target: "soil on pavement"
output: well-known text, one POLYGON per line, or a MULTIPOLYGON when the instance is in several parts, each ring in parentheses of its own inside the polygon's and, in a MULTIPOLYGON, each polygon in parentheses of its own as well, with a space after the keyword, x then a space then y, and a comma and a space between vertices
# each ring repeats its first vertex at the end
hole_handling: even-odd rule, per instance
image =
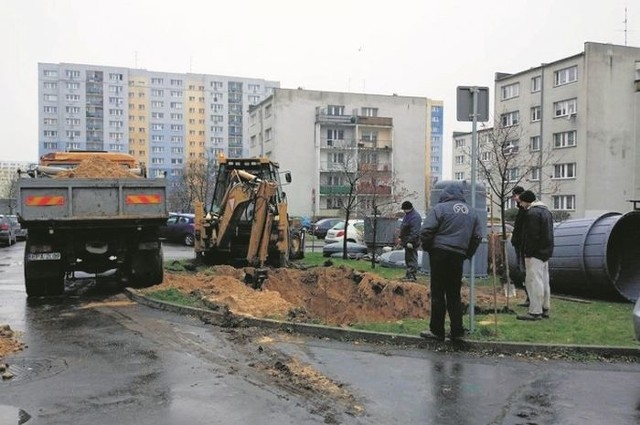
POLYGON ((24 344, 19 340, 15 332, 11 329, 9 325, 4 325, 0 324, 0 360, 6 355, 16 352, 20 351, 24 348, 24 344))

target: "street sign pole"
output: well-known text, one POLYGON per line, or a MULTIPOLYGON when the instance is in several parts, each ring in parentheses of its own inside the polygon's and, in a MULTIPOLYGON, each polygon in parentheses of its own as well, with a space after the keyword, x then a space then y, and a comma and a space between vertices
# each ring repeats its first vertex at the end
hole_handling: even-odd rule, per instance
MULTIPOLYGON (((477 140, 478 96, 478 87, 473 86, 470 90, 472 97, 472 136, 471 159, 471 206, 473 211, 477 214, 476 207, 476 178, 477 172, 476 168, 477 156, 477 140)), ((469 329, 471 333, 475 333, 475 253, 470 260, 470 317, 469 315, 470 325, 469 329)))
MULTIPOLYGON (((488 110, 489 106, 488 97, 488 87, 468 86, 459 86, 457 89, 457 117, 458 121, 472 121, 472 127, 471 168, 471 207, 477 214, 476 207, 476 195, 477 161, 478 155, 477 148, 478 144, 477 137, 477 124, 479 120, 483 122, 488 121, 488 110)), ((470 313, 470 322, 469 329, 471 333, 475 332, 475 255, 470 258, 470 301, 469 305, 470 313)))

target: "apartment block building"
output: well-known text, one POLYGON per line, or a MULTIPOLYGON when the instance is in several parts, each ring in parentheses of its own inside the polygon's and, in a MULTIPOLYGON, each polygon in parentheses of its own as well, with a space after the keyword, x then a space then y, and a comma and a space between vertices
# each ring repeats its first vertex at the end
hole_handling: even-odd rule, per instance
POLYGON ((104 150, 130 153, 146 165, 152 175, 179 178, 187 161, 199 158, 215 158, 220 152, 230 157, 240 157, 248 154, 245 138, 248 125, 247 110, 250 105, 256 104, 272 93, 273 89, 279 86, 278 82, 259 79, 188 73, 184 74, 97 65, 38 63, 38 125, 39 155, 54 151, 75 150, 104 150))
POLYGON ((422 97, 392 96, 278 88, 270 97, 249 109, 249 155, 265 155, 280 163, 281 167, 292 172, 293 181, 286 189, 290 210, 293 214, 318 217, 341 215, 345 196, 351 185, 348 179, 357 174, 360 178, 356 186, 358 203, 354 213, 360 217, 371 214, 374 202, 378 206, 391 202, 392 194, 403 190, 417 194, 411 200, 417 209, 424 212, 431 180, 431 154, 430 145, 434 135, 441 134, 441 125, 432 126, 432 117, 437 116, 441 123, 443 103, 422 97))
MULTIPOLYGON (((529 168, 525 176, 522 170, 513 170, 512 180, 520 179, 523 186, 534 191, 552 210, 567 212, 571 218, 590 217, 613 211, 626 212, 633 207, 627 200, 640 199, 640 48, 590 42, 586 42, 581 53, 512 74, 496 73, 494 114, 497 127, 518 126, 519 139, 510 140, 510 147, 519 155, 539 156, 539 166, 529 168)), ((455 179, 470 178, 470 163, 462 153, 471 146, 471 133, 453 133, 453 170, 455 179)), ((480 161, 484 152, 478 152, 480 161)))

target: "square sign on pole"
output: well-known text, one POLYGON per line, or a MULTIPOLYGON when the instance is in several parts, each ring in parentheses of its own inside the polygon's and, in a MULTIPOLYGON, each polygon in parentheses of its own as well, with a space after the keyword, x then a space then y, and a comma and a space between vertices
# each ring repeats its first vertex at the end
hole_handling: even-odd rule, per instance
POLYGON ((476 113, 478 122, 485 122, 489 120, 489 91, 488 87, 464 86, 457 86, 457 121, 473 121, 473 95, 474 91, 477 91, 477 109, 476 113))

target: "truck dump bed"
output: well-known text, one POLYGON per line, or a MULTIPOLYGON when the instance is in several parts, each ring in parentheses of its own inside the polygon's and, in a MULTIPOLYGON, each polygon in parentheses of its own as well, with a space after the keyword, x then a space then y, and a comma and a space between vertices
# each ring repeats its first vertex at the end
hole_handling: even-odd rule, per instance
POLYGON ((18 211, 21 222, 26 228, 54 223, 57 227, 74 226, 84 222, 100 222, 104 225, 110 223, 117 225, 127 221, 154 221, 165 222, 168 214, 166 199, 166 182, 160 179, 36 179, 23 178, 18 180, 18 211))

